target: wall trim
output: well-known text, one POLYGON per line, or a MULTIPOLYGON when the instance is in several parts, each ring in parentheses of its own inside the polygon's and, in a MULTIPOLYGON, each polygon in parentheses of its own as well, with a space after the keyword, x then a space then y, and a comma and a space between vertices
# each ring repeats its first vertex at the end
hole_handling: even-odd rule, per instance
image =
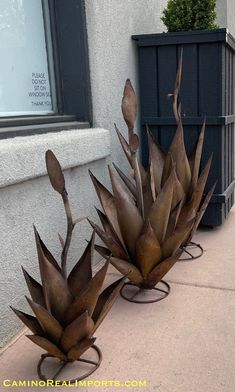
POLYGON ((110 142, 110 134, 108 130, 100 128, 85 129, 66 131, 29 136, 3 140, 0 143, 0 188, 19 183, 32 179, 46 175, 46 169, 44 155, 47 149, 51 149, 55 153, 64 169, 67 169, 87 164, 94 161, 106 158, 111 153, 110 142))

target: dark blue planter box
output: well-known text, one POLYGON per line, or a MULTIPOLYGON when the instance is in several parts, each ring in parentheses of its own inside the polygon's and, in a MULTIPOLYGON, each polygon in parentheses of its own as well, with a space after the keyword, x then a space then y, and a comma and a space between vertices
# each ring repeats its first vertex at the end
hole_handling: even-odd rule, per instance
POLYGON ((175 122, 173 114, 171 101, 167 98, 168 93, 173 92, 178 63, 180 48, 183 47, 183 73, 180 96, 182 104, 182 113, 185 135, 186 152, 190 153, 195 143, 205 115, 207 125, 202 160, 203 167, 211 154, 214 153, 212 166, 207 185, 207 191, 214 182, 218 180, 215 192, 202 221, 202 225, 213 226, 222 224, 227 216, 234 202, 234 133, 235 111, 235 39, 224 29, 200 31, 173 33, 152 34, 133 36, 138 45, 139 55, 139 73, 142 135, 142 152, 144 165, 148 164, 148 153, 145 127, 147 123, 155 137, 164 149, 168 149, 175 131, 175 122))

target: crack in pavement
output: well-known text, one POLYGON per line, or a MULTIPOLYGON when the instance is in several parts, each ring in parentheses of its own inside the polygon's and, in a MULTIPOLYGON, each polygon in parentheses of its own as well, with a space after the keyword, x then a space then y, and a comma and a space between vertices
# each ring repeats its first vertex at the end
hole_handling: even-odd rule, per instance
POLYGON ((209 286, 205 284, 192 283, 184 282, 178 282, 171 280, 167 280, 168 283, 182 285, 194 287, 205 288, 211 289, 224 291, 228 291, 235 292, 235 288, 229 288, 214 286, 209 285, 209 286))

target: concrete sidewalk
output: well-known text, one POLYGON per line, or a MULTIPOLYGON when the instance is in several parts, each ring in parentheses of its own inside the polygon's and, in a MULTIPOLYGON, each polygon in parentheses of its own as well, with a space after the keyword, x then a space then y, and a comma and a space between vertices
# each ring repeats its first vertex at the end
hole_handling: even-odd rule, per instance
MULTIPOLYGON (((204 247, 205 251, 201 258, 194 261, 177 263, 167 275, 166 280, 171 283, 171 294, 161 302, 146 305, 132 304, 119 298, 104 322, 97 332, 97 345, 103 350, 103 360, 101 366, 89 379, 98 381, 118 380, 123 384, 128 380, 146 380, 147 387, 136 387, 132 386, 114 387, 83 386, 79 390, 92 392, 105 390, 109 392, 120 391, 181 392, 235 392, 235 210, 233 208, 224 226, 210 230, 200 230, 194 239, 204 247)), ((4 391, 36 391, 41 389, 36 387, 3 387, 3 380, 37 380, 36 365, 42 351, 22 335, 2 353, 0 359, 0 389, 4 391)), ((107 280, 115 280, 118 274, 111 268, 107 280)), ((66 391, 67 387, 55 387, 56 391, 66 391)), ((71 391, 78 390, 78 387, 69 387, 71 391)), ((47 387, 42 390, 49 391, 55 388, 47 387)))

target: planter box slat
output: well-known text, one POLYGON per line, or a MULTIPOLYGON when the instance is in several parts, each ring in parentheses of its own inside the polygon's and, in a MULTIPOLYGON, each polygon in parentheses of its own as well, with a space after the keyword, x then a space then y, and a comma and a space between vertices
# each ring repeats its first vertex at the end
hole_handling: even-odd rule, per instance
POLYGON ((155 67, 156 62, 157 64, 156 49, 153 47, 148 47, 145 52, 139 52, 139 64, 140 70, 144 70, 144 82, 142 85, 142 89, 143 93, 146 97, 146 101, 142 103, 142 110, 147 116, 151 116, 155 114, 158 116, 158 97, 157 84, 158 86, 157 79, 157 70, 155 67))
MULTIPOLYGON (((198 98, 198 69, 197 65, 198 53, 198 47, 195 43, 191 45, 184 45, 184 68, 182 76, 182 83, 181 81, 182 91, 188 92, 181 96, 182 110, 182 115, 185 117, 196 117, 199 115, 198 98), (187 112, 184 111, 187 107, 187 112)), ((179 47, 178 50, 179 53, 179 47)))
POLYGON ((219 55, 219 43, 213 43, 209 44, 198 44, 198 69, 199 91, 198 99, 199 103, 199 115, 204 116, 213 116, 218 115, 221 111, 220 89, 220 85, 218 82, 221 76, 220 73, 220 69, 219 65, 217 61, 215 63, 215 58, 217 59, 219 55))
MULTIPOLYGON (((143 116, 142 119, 143 124, 147 124, 168 125, 174 125, 176 124, 175 119, 174 117, 165 117, 147 116, 143 116)), ((206 116, 206 121, 207 125, 227 125, 235 122, 235 115, 230 115, 232 116, 214 116, 210 117, 206 116)), ((200 125, 204 122, 204 117, 183 117, 182 119, 183 125, 200 125)))
POLYGON ((217 185, 214 194, 202 221, 203 225, 215 226, 223 223, 234 202, 233 192, 235 188, 234 173, 234 134, 235 112, 235 40, 224 28, 219 30, 155 34, 134 36, 139 48, 139 71, 142 135, 142 146, 143 164, 148 165, 147 146, 145 124, 148 124, 156 139, 165 149, 169 149, 175 130, 175 121, 172 110, 172 105, 168 94, 173 92, 178 63, 180 48, 183 47, 183 71, 180 95, 182 106, 182 117, 185 133, 185 142, 187 153, 191 152, 195 144, 205 115, 207 125, 202 161, 203 168, 212 152, 214 153, 212 167, 206 188, 206 192, 217 179, 217 185))

